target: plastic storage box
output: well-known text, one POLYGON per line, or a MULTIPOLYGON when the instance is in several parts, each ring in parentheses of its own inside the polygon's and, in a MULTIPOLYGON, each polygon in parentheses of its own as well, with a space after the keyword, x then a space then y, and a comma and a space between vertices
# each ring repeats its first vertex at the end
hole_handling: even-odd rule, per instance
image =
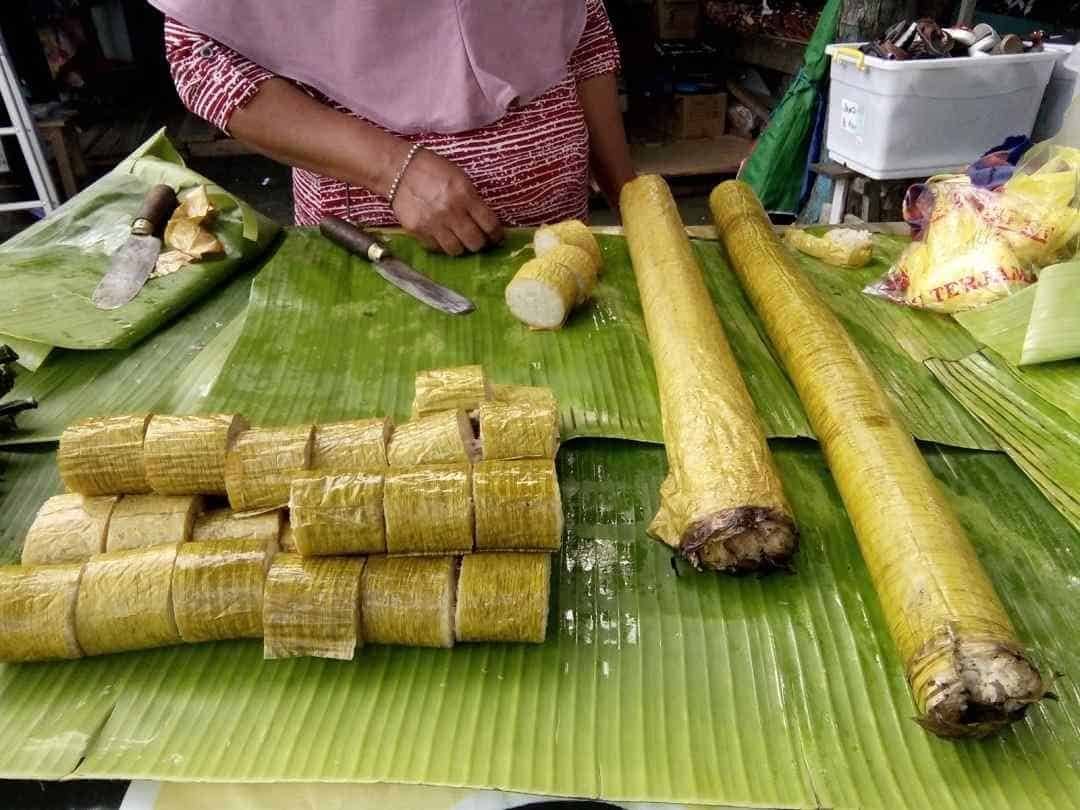
POLYGON ((1047 48, 1058 56, 1034 126, 1032 137, 1036 142, 1053 137, 1060 130, 1069 106, 1080 94, 1080 47, 1062 46, 1048 43, 1047 48))
POLYGON ((958 170, 1013 134, 1030 135, 1058 54, 1051 52, 904 61, 890 61, 862 54, 856 46, 832 45, 825 50, 832 58, 826 147, 831 159, 874 179, 913 178, 958 170))

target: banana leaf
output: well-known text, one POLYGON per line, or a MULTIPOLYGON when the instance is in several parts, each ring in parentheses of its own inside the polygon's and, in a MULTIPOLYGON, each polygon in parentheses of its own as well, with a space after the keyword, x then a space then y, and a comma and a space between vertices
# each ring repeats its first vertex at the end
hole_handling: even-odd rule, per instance
POLYGON ((117 167, 45 219, 15 236, 0 247, 0 283, 6 291, 0 306, 0 333, 21 341, 75 349, 120 349, 132 346, 212 290, 266 250, 279 230, 277 225, 183 165, 182 160, 160 132, 117 167), (212 201, 219 207, 213 230, 225 247, 225 254, 189 266, 182 271, 151 280, 133 301, 115 310, 98 310, 89 297, 107 269, 110 257, 129 235, 129 226, 148 188, 161 181, 181 191, 202 184, 209 184, 212 201))
MULTIPOLYGON (((354 662, 302 660, 263 662, 258 641, 198 645, 51 664, 0 667, 0 772, 3 776, 253 781, 414 781, 610 799, 810 808, 1034 808, 1074 806, 1080 793, 1080 686, 1067 677, 1054 684, 1060 701, 1043 701, 1024 720, 992 740, 957 743, 927 735, 911 719, 910 697, 849 524, 818 449, 806 442, 773 442, 774 453, 804 537, 794 575, 725 579, 674 566, 667 550, 644 535, 666 467, 661 447, 584 439, 564 446, 559 461, 568 532, 556 566, 548 641, 542 645, 461 645, 450 651, 365 646, 354 662)), ((1059 672, 1080 668, 1080 641, 1073 617, 1079 536, 1004 455, 931 448, 926 451, 1023 637, 1059 672)), ((10 493, 0 505, 8 515, 10 493)))

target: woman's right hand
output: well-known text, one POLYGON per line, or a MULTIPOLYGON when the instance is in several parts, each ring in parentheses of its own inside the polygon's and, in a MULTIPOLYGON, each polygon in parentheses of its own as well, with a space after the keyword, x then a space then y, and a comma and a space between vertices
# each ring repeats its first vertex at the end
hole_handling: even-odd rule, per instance
POLYGON ((402 226, 430 250, 440 250, 452 256, 458 256, 467 250, 475 252, 503 240, 503 229, 497 217, 481 198, 465 173, 452 162, 426 149, 420 149, 408 165, 401 179, 392 207, 402 226))

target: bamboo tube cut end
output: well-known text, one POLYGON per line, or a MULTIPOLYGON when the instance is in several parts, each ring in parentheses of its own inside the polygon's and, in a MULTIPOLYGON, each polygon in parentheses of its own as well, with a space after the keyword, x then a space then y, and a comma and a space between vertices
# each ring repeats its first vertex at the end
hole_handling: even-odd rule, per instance
POLYGON ((791 558, 798 549, 798 531, 791 517, 777 509, 757 507, 737 507, 712 514, 691 524, 683 534, 679 547, 680 553, 697 568, 733 573, 765 572, 777 569, 787 569, 791 558))

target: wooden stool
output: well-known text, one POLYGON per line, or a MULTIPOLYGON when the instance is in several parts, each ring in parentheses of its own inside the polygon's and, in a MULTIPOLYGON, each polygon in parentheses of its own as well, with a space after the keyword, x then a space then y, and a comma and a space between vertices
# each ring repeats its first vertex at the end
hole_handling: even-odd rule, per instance
POLYGON ((54 117, 34 122, 42 137, 49 145, 55 160, 65 198, 70 198, 79 192, 78 179, 87 175, 87 169, 82 151, 74 131, 73 121, 76 116, 76 112, 64 112, 54 117))

